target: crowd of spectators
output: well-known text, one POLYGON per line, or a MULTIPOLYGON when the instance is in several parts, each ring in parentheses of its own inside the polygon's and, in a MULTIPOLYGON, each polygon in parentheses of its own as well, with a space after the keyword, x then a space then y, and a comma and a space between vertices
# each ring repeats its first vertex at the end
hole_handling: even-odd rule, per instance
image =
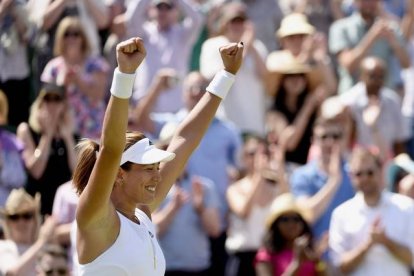
POLYGON ((115 47, 118 42, 133 36, 143 37, 148 54, 137 75, 129 113, 129 129, 141 131, 159 147, 166 147, 174 130, 200 99, 211 79, 220 68, 218 48, 230 42, 244 41, 243 62, 231 91, 221 105, 205 136, 161 206, 153 215, 159 241, 166 259, 166 275, 234 276, 239 275, 414 275, 414 0, 80 0, 0 0, 0 275, 76 275, 76 252, 72 234, 78 198, 70 180, 77 160, 76 144, 84 137, 99 142, 115 61, 115 47))

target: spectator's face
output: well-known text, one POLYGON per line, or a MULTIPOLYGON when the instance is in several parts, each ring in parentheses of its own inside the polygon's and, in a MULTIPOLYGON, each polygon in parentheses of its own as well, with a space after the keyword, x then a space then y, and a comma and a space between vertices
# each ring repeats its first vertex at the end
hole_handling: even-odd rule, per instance
POLYGON ((382 67, 378 66, 376 66, 372 68, 363 68, 361 73, 361 77, 362 81, 366 84, 367 89, 371 91, 375 91, 379 92, 381 88, 384 84, 384 80, 386 76, 385 72, 382 67))
POLYGON ((289 75, 285 75, 283 79, 283 86, 286 92, 293 96, 297 96, 304 92, 305 89, 307 84, 307 80, 305 75, 303 74, 291 74, 289 75))
POLYGON ((374 196, 379 194, 382 190, 381 171, 375 161, 372 157, 368 156, 364 158, 355 158, 350 165, 350 170, 353 183, 356 189, 360 191, 365 195, 370 196, 374 196))
POLYGON ((38 271, 38 276, 65 276, 69 275, 69 273, 66 259, 62 256, 53 256, 50 254, 45 254, 39 261, 37 269, 38 271))
POLYGON ((276 221, 277 224, 281 235, 283 236, 286 241, 293 241, 303 233, 304 227, 303 222, 299 214, 298 214, 294 212, 288 212, 290 213, 285 213, 279 217, 276 221))
POLYGON ((165 3, 160 3, 154 7, 154 10, 155 18, 158 23, 159 27, 163 29, 172 26, 175 22, 176 14, 177 12, 175 6, 171 4, 165 3))
POLYGON ((69 27, 64 33, 63 37, 64 41, 63 43, 66 55, 67 54, 71 54, 75 53, 77 54, 82 53, 83 38, 82 31, 77 28, 73 27, 69 27))
POLYGON ((299 55, 301 53, 303 44, 308 35, 305 34, 299 34, 295 35, 292 35, 281 38, 282 48, 289 51, 295 56, 299 55))
POLYGON ((33 231, 35 231, 36 224, 36 220, 35 209, 11 215, 7 215, 5 219, 8 227, 9 227, 11 239, 17 243, 30 243, 33 235, 33 231))
POLYGON ((357 8, 361 14, 364 18, 372 19, 376 17, 378 14, 380 2, 380 0, 356 0, 356 2, 355 3, 357 8))
POLYGON ((208 84, 206 81, 200 74, 195 73, 190 76, 187 79, 184 86, 184 101, 187 109, 190 110, 195 106, 204 94, 206 90, 206 88, 208 84))
POLYGON ((335 145, 342 148, 343 146, 344 134, 342 129, 340 125, 332 124, 324 125, 317 126, 314 130, 314 139, 315 143, 319 146, 321 150, 322 158, 328 158, 331 156, 332 150, 335 145))
POLYGON ((236 34, 240 36, 242 35, 245 29, 245 25, 246 19, 243 17, 236 17, 232 19, 227 23, 227 28, 229 32, 236 34))

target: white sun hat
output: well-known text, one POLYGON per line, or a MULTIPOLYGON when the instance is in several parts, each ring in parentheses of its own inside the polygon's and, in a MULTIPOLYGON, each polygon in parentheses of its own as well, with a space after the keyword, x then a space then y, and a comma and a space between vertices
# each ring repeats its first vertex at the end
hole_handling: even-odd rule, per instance
POLYGON ((122 155, 120 166, 121 166, 127 162, 130 162, 144 165, 170 161, 176 157, 175 153, 170 152, 159 149, 150 143, 150 140, 147 138, 145 138, 140 140, 126 150, 122 155))

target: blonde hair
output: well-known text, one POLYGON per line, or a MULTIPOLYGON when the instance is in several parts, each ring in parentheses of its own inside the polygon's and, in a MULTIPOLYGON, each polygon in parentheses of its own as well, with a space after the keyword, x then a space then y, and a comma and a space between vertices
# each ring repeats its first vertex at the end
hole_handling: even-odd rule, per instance
POLYGON ((3 91, 1 89, 0 92, 0 125, 5 124, 7 124, 8 111, 9 109, 7 97, 3 91))
MULTIPOLYGON (((28 122, 29 126, 37 133, 41 133, 42 131, 38 118, 39 112, 41 106, 44 102, 44 96, 49 93, 47 93, 45 89, 42 89, 39 94, 38 96, 32 104, 30 108, 30 112, 28 122)), ((66 100, 66 97, 63 97, 63 102, 65 106, 62 115, 63 117, 69 107, 66 100)))
POLYGON ((90 44, 83 27, 82 23, 78 17, 70 16, 72 17, 65 17, 59 24, 56 33, 53 52, 55 56, 61 56, 64 52, 65 49, 64 36, 67 30, 71 29, 75 29, 79 32, 82 39, 82 53, 84 57, 89 55, 91 48, 90 44))

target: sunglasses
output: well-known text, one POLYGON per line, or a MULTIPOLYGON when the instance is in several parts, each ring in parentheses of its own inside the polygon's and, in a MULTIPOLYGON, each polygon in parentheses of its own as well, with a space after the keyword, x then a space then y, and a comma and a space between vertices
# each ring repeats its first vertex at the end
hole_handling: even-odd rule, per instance
POLYGON ((343 136, 343 134, 341 133, 328 133, 321 135, 318 137, 322 140, 332 139, 335 140, 340 140, 343 136))
POLYGON ((298 216, 282 216, 278 218, 279 222, 284 223, 292 222, 294 223, 298 223, 302 222, 301 218, 298 216))
POLYGON ((21 219, 26 220, 24 221, 28 221, 34 218, 34 213, 22 213, 24 214, 20 214, 8 215, 7 218, 8 220, 13 221, 17 221, 21 219))
POLYGON ((66 31, 64 34, 65 39, 66 38, 71 37, 78 37, 82 34, 78 31, 66 31))
POLYGON ((60 96, 56 95, 52 95, 48 94, 49 95, 45 95, 43 99, 44 99, 45 102, 60 102, 64 99, 60 96))
POLYGON ((56 275, 67 275, 68 271, 68 269, 66 268, 55 268, 57 269, 52 269, 46 270, 43 272, 47 275, 51 275, 49 276, 56 275))
POLYGON ((232 19, 231 18, 230 23, 244 23, 246 19, 242 17, 236 17, 232 19))
POLYGON ((356 177, 360 177, 364 176, 371 177, 374 175, 375 171, 373 169, 370 169, 363 171, 364 170, 358 171, 353 172, 353 175, 356 177))
POLYGON ((160 4, 156 6, 157 10, 169 11, 173 9, 173 6, 165 3, 161 4, 160 4))

